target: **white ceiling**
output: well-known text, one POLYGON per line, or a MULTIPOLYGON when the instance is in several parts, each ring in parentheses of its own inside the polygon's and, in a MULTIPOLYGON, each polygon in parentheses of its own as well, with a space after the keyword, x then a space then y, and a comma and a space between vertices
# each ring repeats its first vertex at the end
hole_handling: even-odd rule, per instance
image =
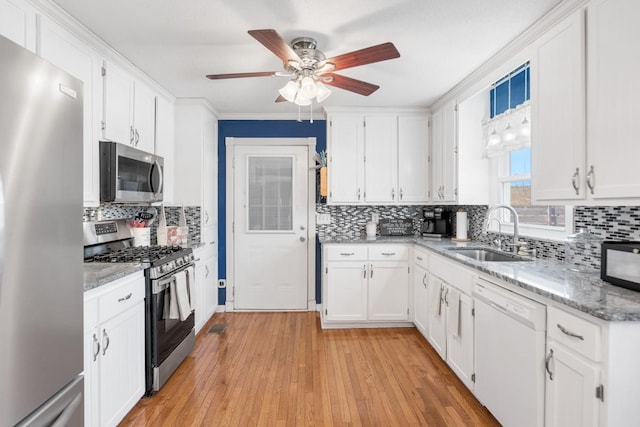
POLYGON ((332 106, 424 107, 430 105, 562 0, 222 0, 112 0, 106 1, 54 0, 59 5, 177 97, 203 97, 209 100, 221 117, 246 116, 262 117, 297 113, 297 106, 288 102, 274 103, 278 89, 287 82, 287 77, 263 77, 210 81, 205 74, 264 71, 282 71, 280 59, 246 33, 251 29, 275 29, 287 42, 298 36, 311 36, 317 39, 319 48, 329 57, 389 41, 393 42, 400 53, 400 58, 339 71, 343 75, 379 85, 380 89, 367 97, 335 88, 323 105, 332 106))

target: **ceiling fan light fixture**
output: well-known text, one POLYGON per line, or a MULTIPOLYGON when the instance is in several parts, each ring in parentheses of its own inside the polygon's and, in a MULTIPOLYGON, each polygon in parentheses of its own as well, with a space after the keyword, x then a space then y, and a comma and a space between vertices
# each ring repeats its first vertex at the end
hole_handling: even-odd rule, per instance
POLYGON ((304 97, 304 95, 299 91, 293 102, 297 105, 302 106, 307 106, 311 104, 312 100, 309 98, 304 97))
POLYGON ((316 84, 317 89, 316 100, 318 103, 323 101, 332 93, 330 89, 324 84, 322 82, 318 81, 316 84))
POLYGON ((309 76, 304 76, 300 83, 300 87, 299 91, 303 98, 310 100, 314 98, 317 94, 318 90, 316 83, 313 78, 309 76))
POLYGON ((280 95, 288 101, 293 103, 295 99, 298 92, 298 84, 296 80, 289 80, 286 85, 279 90, 280 95))

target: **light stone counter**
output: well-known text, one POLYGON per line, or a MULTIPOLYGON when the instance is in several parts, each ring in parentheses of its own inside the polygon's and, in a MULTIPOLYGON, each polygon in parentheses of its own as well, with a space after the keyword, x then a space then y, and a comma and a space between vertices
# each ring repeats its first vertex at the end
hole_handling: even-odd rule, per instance
POLYGON ((486 262, 476 261, 448 249, 459 247, 487 247, 487 245, 473 242, 467 243, 456 243, 448 239, 436 240, 414 236, 382 236, 372 240, 360 237, 354 238, 331 237, 321 239, 321 244, 351 244, 398 243, 415 244, 491 276, 562 304, 607 321, 640 321, 640 293, 612 285, 601 280, 598 274, 571 272, 563 262, 551 260, 534 260, 523 262, 486 262))
POLYGON ((143 270, 149 266, 145 263, 84 263, 84 292, 104 285, 133 273, 143 270))

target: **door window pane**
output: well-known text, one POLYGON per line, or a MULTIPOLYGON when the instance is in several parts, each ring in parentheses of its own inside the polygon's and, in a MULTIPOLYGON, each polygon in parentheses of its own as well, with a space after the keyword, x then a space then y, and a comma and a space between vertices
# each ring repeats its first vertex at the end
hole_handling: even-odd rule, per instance
POLYGON ((293 157, 264 157, 248 156, 248 189, 247 193, 248 207, 248 231, 292 231, 293 201, 293 157))

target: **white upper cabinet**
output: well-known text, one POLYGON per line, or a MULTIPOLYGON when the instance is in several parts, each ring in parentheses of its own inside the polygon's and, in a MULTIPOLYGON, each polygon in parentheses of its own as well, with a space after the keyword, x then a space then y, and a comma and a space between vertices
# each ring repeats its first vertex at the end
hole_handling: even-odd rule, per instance
POLYGON ((80 40, 42 15, 39 21, 40 34, 39 45, 39 53, 41 57, 62 69, 80 80, 84 83, 83 104, 83 147, 84 183, 84 206, 99 206, 99 166, 98 141, 100 130, 102 77, 101 72, 102 58, 92 49, 80 40))
POLYGON ((428 166, 429 154, 429 124, 426 116, 410 116, 398 116, 398 193, 397 198, 400 203, 419 203, 429 200, 429 170, 428 166))
POLYGON ((532 186, 533 198, 537 200, 572 200, 585 198, 585 73, 584 12, 580 10, 559 24, 540 39, 536 44, 534 57, 531 62, 532 148, 532 186))
POLYGON ((126 144, 148 152, 154 152, 155 136, 155 93, 140 81, 136 81, 131 75, 111 62, 105 61, 104 70, 104 112, 103 137, 108 140, 126 144))
POLYGON ((588 84, 587 89, 588 121, 586 179, 587 195, 597 203, 608 201, 620 203, 623 198, 640 198, 640 176, 635 173, 640 155, 640 145, 638 139, 637 121, 640 116, 640 83, 637 78, 640 73, 640 58, 637 44, 640 39, 640 27, 637 22, 640 15, 640 3, 636 0, 594 0, 587 7, 588 84))
POLYGON ((25 1, 17 0, 0 0, 0 34, 25 48, 35 52, 36 50, 36 10, 25 1))
POLYGON ((397 133, 397 115, 383 115, 381 116, 366 116, 364 121, 365 147, 364 167, 365 173, 365 201, 369 204, 394 203, 397 198, 397 146, 398 142, 397 133))
POLYGON ((163 202, 168 205, 173 204, 174 200, 174 126, 175 114, 173 101, 158 95, 156 109, 157 120, 156 129, 156 136, 155 153, 163 158, 164 162, 163 185, 163 202))
POLYGON ((448 103, 438 110, 433 112, 432 119, 432 156, 431 160, 432 172, 431 198, 433 202, 455 202, 457 198, 457 191, 456 168, 457 161, 456 157, 457 143, 457 106, 454 100, 448 103))
POLYGON ((593 0, 586 7, 586 26, 584 11, 579 10, 551 30, 535 43, 536 53, 532 65, 532 187, 534 200, 544 203, 550 201, 599 205, 640 202, 640 177, 633 173, 640 153, 640 146, 636 141, 635 119, 640 113, 640 83, 636 80, 640 69, 640 57, 634 54, 640 31, 636 21, 640 13, 640 3, 634 0, 593 0))
POLYGON ((428 152, 429 148, 428 125, 428 113, 421 111, 391 111, 376 109, 332 109, 329 112, 327 124, 328 128, 328 162, 329 204, 375 204, 379 205, 424 203, 428 201, 428 152))
POLYGON ((338 115, 329 117, 328 123, 328 175, 329 193, 328 202, 333 204, 348 203, 359 203, 363 201, 364 181, 364 118, 359 115, 338 115))

